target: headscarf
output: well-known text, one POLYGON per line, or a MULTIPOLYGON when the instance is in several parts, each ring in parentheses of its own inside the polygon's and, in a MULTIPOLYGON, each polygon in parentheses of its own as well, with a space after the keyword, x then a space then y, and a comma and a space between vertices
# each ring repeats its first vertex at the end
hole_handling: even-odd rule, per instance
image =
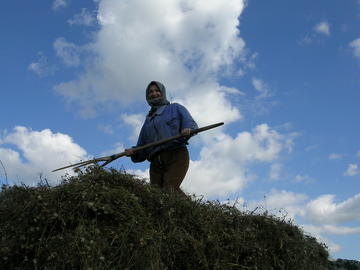
POLYGON ((151 107, 150 112, 149 110, 149 115, 151 115, 159 108, 170 103, 167 99, 166 96, 166 90, 165 86, 161 83, 157 81, 151 81, 147 87, 146 90, 146 99, 148 103, 151 107), (161 93, 161 97, 151 99, 148 97, 149 91, 151 85, 156 85, 160 91, 161 93))

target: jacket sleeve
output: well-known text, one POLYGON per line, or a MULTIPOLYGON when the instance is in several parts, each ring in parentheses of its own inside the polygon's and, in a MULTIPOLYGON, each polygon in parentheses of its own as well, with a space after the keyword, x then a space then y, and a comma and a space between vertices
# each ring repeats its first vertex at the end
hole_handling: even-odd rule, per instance
MULTIPOLYGON (((131 156, 131 160, 135 163, 142 162, 146 160, 147 156, 147 150, 145 149, 143 150, 137 151, 131 156)), ((145 144, 144 139, 144 126, 145 126, 144 124, 140 132, 137 144, 135 147, 140 146, 145 144)))
POLYGON ((197 123, 196 123, 187 109, 183 106, 179 104, 177 104, 178 106, 178 111, 180 115, 181 119, 181 124, 180 129, 183 130, 184 128, 197 129, 198 127, 197 123))

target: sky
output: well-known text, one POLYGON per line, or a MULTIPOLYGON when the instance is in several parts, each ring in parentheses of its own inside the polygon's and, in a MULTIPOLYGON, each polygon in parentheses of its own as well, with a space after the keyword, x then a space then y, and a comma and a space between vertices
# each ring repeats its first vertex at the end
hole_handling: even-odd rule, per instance
MULTIPOLYGON (((27 1, 13 0, 4 2, 0 18, 0 92, 0 183, 10 185, 17 184, 36 185, 45 178, 51 185, 60 184, 63 175, 73 173, 71 169, 52 173, 53 169, 91 158, 118 153, 136 144, 138 134, 149 108, 145 98, 145 87, 153 79, 166 85, 168 99, 186 106, 200 127, 223 121, 223 126, 191 138, 189 145, 191 164, 182 186, 187 193, 233 205, 244 211, 266 212, 292 221, 305 231, 327 245, 332 258, 360 260, 358 249, 360 237, 360 130, 358 118, 360 111, 360 0, 304 0, 300 1, 222 0, 77 0, 27 1)), ((134 164, 126 156, 108 165, 148 179, 148 162, 134 164)))

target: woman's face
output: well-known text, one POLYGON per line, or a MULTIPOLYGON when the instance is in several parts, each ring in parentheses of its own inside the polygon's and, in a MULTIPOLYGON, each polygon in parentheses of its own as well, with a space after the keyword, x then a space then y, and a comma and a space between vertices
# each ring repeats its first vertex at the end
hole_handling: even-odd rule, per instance
POLYGON ((155 85, 150 85, 148 93, 148 97, 149 99, 153 99, 161 97, 161 92, 157 86, 155 85))

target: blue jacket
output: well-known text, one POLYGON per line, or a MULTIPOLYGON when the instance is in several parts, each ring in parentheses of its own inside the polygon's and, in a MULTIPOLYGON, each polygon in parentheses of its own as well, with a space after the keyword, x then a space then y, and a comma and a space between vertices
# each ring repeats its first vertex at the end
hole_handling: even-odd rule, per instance
MULTIPOLYGON (((138 141, 136 146, 140 146, 180 134, 183 129, 186 128, 197 129, 198 126, 186 108, 178 103, 172 103, 161 107, 151 116, 147 116, 139 135, 138 141)), ((146 159, 150 161, 153 156, 161 150, 180 147, 187 144, 187 138, 180 138, 165 144, 138 151, 131 157, 133 162, 141 162, 146 159)))

